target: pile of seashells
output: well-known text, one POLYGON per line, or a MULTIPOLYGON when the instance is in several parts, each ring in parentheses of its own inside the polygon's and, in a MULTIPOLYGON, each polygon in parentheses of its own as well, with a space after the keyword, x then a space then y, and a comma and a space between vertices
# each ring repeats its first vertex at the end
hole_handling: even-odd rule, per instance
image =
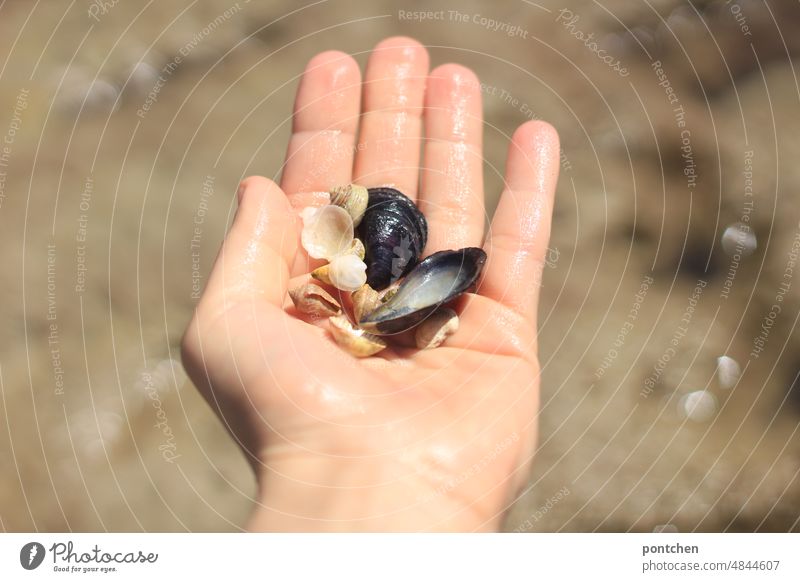
POLYGON ((353 183, 330 190, 330 205, 305 208, 300 214, 303 221, 301 242, 310 257, 328 262, 311 273, 313 278, 339 295, 339 301, 322 285, 308 283, 290 290, 289 294, 297 310, 314 317, 329 317, 331 334, 341 347, 356 357, 367 357, 375 354, 388 347, 387 338, 413 329, 415 345, 420 349, 436 348, 458 329, 458 316, 453 310, 443 306, 474 286, 487 258, 483 250, 471 247, 435 253, 420 261, 427 239, 427 221, 413 201, 397 190, 389 187, 366 188, 353 183), (348 303, 352 305, 352 316, 342 307, 348 303))

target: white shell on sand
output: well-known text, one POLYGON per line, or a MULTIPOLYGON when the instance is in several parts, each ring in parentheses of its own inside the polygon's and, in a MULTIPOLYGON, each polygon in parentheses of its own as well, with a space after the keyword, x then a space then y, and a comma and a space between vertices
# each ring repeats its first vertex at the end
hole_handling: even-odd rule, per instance
POLYGON ((727 389, 733 388, 738 382, 742 372, 741 368, 737 361, 728 356, 721 356, 717 358, 717 377, 721 387, 727 389))

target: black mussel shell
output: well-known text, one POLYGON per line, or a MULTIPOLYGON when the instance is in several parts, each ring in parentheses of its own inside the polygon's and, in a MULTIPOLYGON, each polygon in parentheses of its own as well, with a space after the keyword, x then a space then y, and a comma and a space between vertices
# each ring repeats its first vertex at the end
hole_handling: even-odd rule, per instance
POLYGON ((384 335, 399 333, 414 327, 441 305, 455 298, 466 291, 475 284, 486 260, 486 253, 478 248, 469 247, 458 250, 441 251, 429 256, 416 266, 400 284, 396 293, 387 301, 361 319, 359 323, 360 327, 373 334, 384 335))
POLYGON ((367 282, 373 289, 380 290, 384 289, 410 271, 417 263, 427 241, 427 223, 424 216, 412 201, 396 189, 387 187, 368 188, 369 197, 367 208, 359 225, 357 232, 366 249, 365 262, 367 266, 367 282))

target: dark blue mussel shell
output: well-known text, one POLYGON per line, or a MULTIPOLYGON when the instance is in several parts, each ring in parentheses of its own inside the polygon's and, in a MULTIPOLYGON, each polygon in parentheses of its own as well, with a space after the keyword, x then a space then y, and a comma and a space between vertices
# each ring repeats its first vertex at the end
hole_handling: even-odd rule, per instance
POLYGON ((442 251, 432 254, 417 265, 401 283, 394 295, 360 320, 358 325, 364 330, 374 334, 385 335, 400 333, 414 327, 441 305, 454 299, 471 288, 477 281, 487 258, 486 254, 482 249, 470 247, 458 250, 442 251))
POLYGON ((364 244, 366 249, 365 260, 367 267, 367 283, 375 290, 383 290, 409 272, 418 262, 427 241, 427 223, 422 213, 412 201, 398 190, 388 187, 368 188, 368 205, 358 228, 358 235, 364 244))

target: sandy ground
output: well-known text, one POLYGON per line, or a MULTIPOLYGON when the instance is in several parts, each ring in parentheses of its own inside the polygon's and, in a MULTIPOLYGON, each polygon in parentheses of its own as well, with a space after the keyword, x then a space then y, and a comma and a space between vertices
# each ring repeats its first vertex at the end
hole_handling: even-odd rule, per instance
POLYGON ((800 281, 795 280, 798 225, 798 80, 792 59, 799 45, 797 4, 787 0, 678 3, 673 1, 461 2, 456 16, 444 2, 266 2, 222 1, 33 3, 27 0, 7 0, 0 9, 0 237, 3 248, 0 383, 0 526, 6 530, 237 530, 247 514, 255 487, 244 459, 182 373, 176 347, 230 218, 237 180, 252 173, 278 178, 298 76, 308 58, 327 47, 350 52, 363 64, 371 47, 386 35, 411 34, 430 47, 433 64, 456 60, 475 68, 485 85, 487 191, 498 192, 508 136, 519 123, 535 117, 550 120, 563 136, 562 174, 540 317, 543 376, 541 438, 529 486, 509 511, 507 530, 800 530, 798 338, 794 330, 800 310, 800 281), (414 10, 445 10, 440 20, 416 22, 402 15, 414 10), (717 361, 725 354, 744 371, 738 379, 730 359, 721 378, 717 361))

